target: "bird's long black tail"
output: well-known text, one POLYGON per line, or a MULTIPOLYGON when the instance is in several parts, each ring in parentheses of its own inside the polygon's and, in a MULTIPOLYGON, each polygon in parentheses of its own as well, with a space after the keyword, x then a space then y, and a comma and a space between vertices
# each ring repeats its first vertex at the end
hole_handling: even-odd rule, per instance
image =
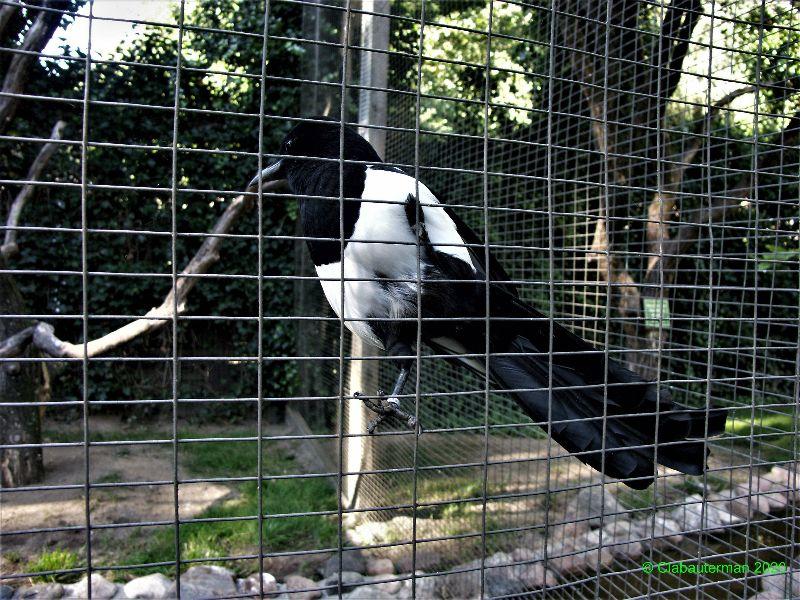
POLYGON ((727 414, 721 409, 691 409, 673 402, 667 390, 647 381, 610 358, 605 379, 606 361, 603 353, 554 322, 552 372, 548 355, 549 324, 540 318, 533 322, 523 322, 521 329, 510 342, 504 340, 505 353, 492 355, 489 362, 490 374, 498 386, 509 391, 528 416, 546 429, 549 421, 553 439, 583 462, 611 477, 625 480, 630 487, 643 490, 653 482, 654 461, 687 474, 700 475, 705 468, 708 452, 703 441, 704 437, 722 434, 727 414))

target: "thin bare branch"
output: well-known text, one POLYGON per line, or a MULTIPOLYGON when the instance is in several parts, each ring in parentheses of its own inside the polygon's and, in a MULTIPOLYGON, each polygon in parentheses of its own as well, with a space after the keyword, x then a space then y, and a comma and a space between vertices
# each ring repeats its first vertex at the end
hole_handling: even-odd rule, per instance
POLYGON ((720 110, 728 105, 736 99, 744 95, 755 92, 759 86, 751 85, 733 90, 712 104, 704 118, 698 121, 693 132, 693 138, 684 152, 680 160, 681 165, 677 166, 670 175, 670 184, 677 185, 682 180, 685 172, 693 162, 705 139, 703 132, 706 123, 711 121, 718 114, 720 110))
MULTIPOLYGON (((176 284, 169 292, 160 305, 152 309, 142 317, 85 344, 63 341, 56 336, 53 326, 47 323, 39 323, 33 328, 32 343, 41 351, 56 358, 77 358, 92 357, 104 354, 142 335, 159 329, 171 321, 175 313, 174 308, 177 304, 178 315, 185 311, 187 296, 199 280, 194 275, 206 273, 219 259, 219 249, 225 238, 219 236, 228 232, 241 215, 253 204, 253 196, 239 195, 232 200, 198 250, 177 279, 176 284)), ((264 186, 264 191, 275 191, 282 188, 283 182, 270 182, 264 186)))
MULTIPOLYGON (((7 220, 4 242, 0 248, 0 256, 7 261, 18 252, 17 242, 17 228, 23 208, 34 192, 35 184, 29 184, 24 185, 15 198, 10 208, 7 220)), ((50 137, 50 141, 43 146, 27 172, 26 181, 37 181, 42 172, 59 145, 55 142, 61 139, 63 131, 66 125, 64 121, 58 120, 53 128, 50 137)))
MULTIPOLYGON (((61 15, 55 12, 40 10, 26 33, 21 48, 26 53, 17 53, 12 58, 2 85, 3 96, 0 96, 0 133, 5 129, 13 116, 19 101, 19 96, 24 90, 34 62, 37 58, 36 53, 41 52, 52 37, 60 21, 61 15)), ((51 3, 45 2, 46 8, 51 3)))
MULTIPOLYGON (((756 92, 757 89, 780 85, 775 83, 763 83, 759 86, 751 85, 733 90, 712 104, 704 118, 696 123, 692 138, 678 163, 669 168, 664 179, 663 190, 655 194, 648 208, 648 221, 646 229, 646 237, 650 256, 648 260, 647 271, 648 275, 658 265, 664 242, 670 239, 669 221, 675 221, 680 213, 676 192, 678 191, 687 171, 694 161, 706 138, 702 135, 705 124, 713 119, 719 111, 741 96, 756 92)), ((731 207, 718 207, 724 212, 739 205, 738 198, 731 207)), ((680 233, 685 236, 686 231, 680 233)))
MULTIPOLYGON (((714 197, 710 205, 697 212, 694 217, 678 226, 672 239, 659 239, 656 260, 651 260, 644 280, 648 283, 654 283, 660 268, 669 278, 676 267, 681 255, 687 252, 692 243, 696 241, 703 226, 722 220, 731 212, 740 207, 751 196, 755 179, 752 172, 748 171, 742 175, 737 184, 722 197, 714 197)), ((788 125, 772 143, 779 148, 760 152, 755 172, 764 172, 783 158, 784 148, 796 146, 800 140, 800 112, 793 115, 788 125)))

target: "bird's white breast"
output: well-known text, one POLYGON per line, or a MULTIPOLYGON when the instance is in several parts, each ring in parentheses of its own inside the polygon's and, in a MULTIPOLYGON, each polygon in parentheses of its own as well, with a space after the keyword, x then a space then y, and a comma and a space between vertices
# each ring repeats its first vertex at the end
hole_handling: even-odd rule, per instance
MULTIPOLYGON (((344 274, 344 315, 347 327, 356 334, 382 348, 381 343, 367 323, 358 319, 412 317, 416 315, 417 279, 425 276, 425 264, 419 256, 416 234, 410 227, 404 205, 409 195, 417 197, 417 186, 414 179, 404 174, 390 171, 367 169, 365 186, 357 222, 344 250, 344 273, 340 261, 316 267, 326 298, 338 316, 342 316, 342 294, 341 279, 344 274), (376 279, 393 280, 391 293, 376 279)), ((463 260, 474 269, 468 251, 453 222, 443 209, 425 204, 438 204, 436 197, 420 182, 418 190, 424 216, 425 228, 431 243, 437 250, 463 260)))

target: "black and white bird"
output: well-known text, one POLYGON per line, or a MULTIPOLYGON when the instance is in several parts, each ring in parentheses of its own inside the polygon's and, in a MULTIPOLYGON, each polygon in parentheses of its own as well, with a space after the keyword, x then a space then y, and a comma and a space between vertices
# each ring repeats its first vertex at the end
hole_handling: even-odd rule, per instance
POLYGON ((399 169, 385 165, 373 147, 353 129, 321 118, 295 126, 282 142, 280 157, 253 179, 250 190, 284 179, 298 200, 302 230, 328 303, 353 333, 383 349, 401 365, 396 385, 381 410, 407 416, 397 406, 415 356, 418 320, 421 315, 421 340, 437 353, 452 354, 469 369, 485 376, 487 363, 491 382, 508 393, 535 423, 550 430, 553 439, 586 464, 639 490, 652 484, 655 462, 688 474, 702 474, 708 453, 704 439, 723 432, 726 415, 721 409, 691 409, 672 402, 668 392, 604 356, 603 352, 520 300, 511 279, 493 257, 486 259, 485 248, 477 235, 423 184, 399 169), (488 362, 486 332, 487 295, 489 319, 488 362), (340 166, 345 200, 340 202, 340 166))

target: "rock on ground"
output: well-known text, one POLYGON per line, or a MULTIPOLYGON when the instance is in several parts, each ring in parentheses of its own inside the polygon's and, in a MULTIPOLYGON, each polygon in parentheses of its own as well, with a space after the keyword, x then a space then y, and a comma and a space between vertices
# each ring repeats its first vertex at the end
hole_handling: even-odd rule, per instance
POLYGON ((758 514, 768 514, 770 510, 770 503, 764 495, 760 495, 755 489, 752 494, 747 484, 738 484, 732 489, 724 490, 709 496, 709 500, 714 502, 714 505, 734 515, 743 519, 749 519, 754 517, 758 514))
MULTIPOLYGON (((375 590, 377 593, 386 594, 396 594, 403 587, 403 581, 399 579, 403 575, 397 576, 393 574, 383 574, 365 578, 360 588, 375 590)), ((410 577, 410 575, 405 575, 405 577, 410 577)))
POLYGON ((161 573, 157 573, 136 578, 124 585, 124 592, 127 597, 133 599, 161 599, 168 598, 168 594, 174 586, 173 582, 161 573))
POLYGON ((565 521, 575 521, 587 519, 586 523, 591 527, 599 527, 601 523, 601 511, 604 520, 623 510, 614 494, 605 486, 596 485, 583 488, 567 504, 565 521))
POLYGON ((698 494, 694 494, 685 498, 682 505, 675 508, 668 516, 680 526, 681 531, 689 533, 701 529, 708 531, 716 531, 742 521, 741 517, 732 514, 719 505, 724 503, 706 501, 704 506, 704 497, 698 494))
POLYGON ((795 473, 797 468, 796 464, 793 464, 784 466, 776 465, 767 473, 759 476, 759 489, 765 488, 761 491, 784 492, 789 502, 796 502, 800 501, 800 485, 794 485, 800 483, 800 474, 795 473), (765 483, 761 483, 762 479, 765 483))
MULTIPOLYGON (((237 581, 237 588, 240 594, 259 594, 261 590, 258 573, 254 573, 246 578, 237 581)), ((264 572, 260 574, 263 581, 263 591, 265 595, 278 592, 278 585, 276 579, 272 574, 264 572)))
POLYGON ((101 575, 97 573, 92 573, 90 580, 85 577, 76 583, 64 586, 63 594, 63 598, 68 598, 83 599, 89 597, 89 585, 91 585, 91 595, 94 600, 108 600, 115 596, 117 592, 117 588, 116 584, 110 582, 101 575))
POLYGON ((129 597, 125 594, 124 589, 124 585, 120 584, 116 584, 116 592, 111 598, 111 600, 129 600, 129 597))
POLYGON ((361 586, 348 593, 343 593, 341 598, 344 600, 396 600, 396 597, 392 594, 376 590, 371 587, 367 587, 361 586))
MULTIPOLYGON (((364 574, 366 566, 364 556, 360 550, 343 550, 341 559, 342 559, 341 571, 346 572, 354 572, 364 574)), ((326 578, 335 573, 340 572, 339 555, 334 555, 327 560, 322 566, 321 571, 321 575, 326 578)))
MULTIPOLYGON (((416 599, 424 600, 428 600, 440 597, 439 590, 444 577, 442 576, 425 576, 425 571, 417 570, 415 574, 414 582, 416 599)), ((412 579, 403 581, 401 589, 393 596, 397 600, 410 600, 412 597, 412 579)))
MULTIPOLYGON (((352 571, 343 571, 341 574, 341 587, 342 593, 352 592, 357 585, 361 584, 364 580, 364 576, 360 573, 352 571)), ((329 596, 338 596, 339 573, 333 573, 319 584, 321 586, 333 586, 324 591, 322 595, 329 596)))
POLYGON ((322 596, 321 590, 310 590, 310 588, 320 587, 321 584, 317 583, 310 579, 299 575, 291 575, 285 578, 285 586, 288 597, 292 600, 313 600, 322 596), (307 590, 303 591, 294 592, 294 590, 307 590))
POLYGON ((394 574, 394 565, 390 559, 386 558, 375 558, 367 561, 366 566, 366 574, 374 576, 377 575, 394 574))
MULTIPOLYGON (((664 514, 657 514, 654 519, 654 524, 652 524, 652 531, 654 540, 653 545, 657 548, 670 545, 676 545, 682 542, 684 537, 678 522, 664 514)), ((649 534, 651 527, 651 523, 649 519, 645 522, 646 528, 644 533, 649 534)))
POLYGON ((800 571, 796 570, 789 573, 779 573, 767 575, 761 577, 761 585, 762 593, 767 594, 772 594, 781 598, 796 598, 800 597, 800 571))
MULTIPOLYGON (((527 589, 522 580, 523 569, 516 565, 511 565, 514 561, 513 555, 499 552, 485 558, 484 564, 484 591, 486 596, 495 597, 523 593, 527 589)), ((452 569, 459 572, 447 574, 441 584, 441 595, 445 598, 461 599, 481 596, 481 559, 476 559, 452 569)))
POLYGON ((600 535, 600 530, 592 530, 578 536, 548 543, 548 566, 558 573, 569 574, 577 572, 589 572, 610 565, 613 561, 613 555, 611 549, 605 545, 599 547, 600 535))
POLYGON ((20 587, 13 596, 14 600, 21 599, 35 599, 48 600, 61 598, 63 596, 64 588, 61 584, 55 583, 48 583, 44 584, 38 584, 31 586, 20 587))
MULTIPOLYGON (((231 570, 215 565, 213 566, 198 566, 189 568, 180 578, 180 591, 182 600, 207 600, 220 597, 234 596, 238 594, 231 570)), ((176 587, 173 582, 167 597, 176 597, 176 587)))

